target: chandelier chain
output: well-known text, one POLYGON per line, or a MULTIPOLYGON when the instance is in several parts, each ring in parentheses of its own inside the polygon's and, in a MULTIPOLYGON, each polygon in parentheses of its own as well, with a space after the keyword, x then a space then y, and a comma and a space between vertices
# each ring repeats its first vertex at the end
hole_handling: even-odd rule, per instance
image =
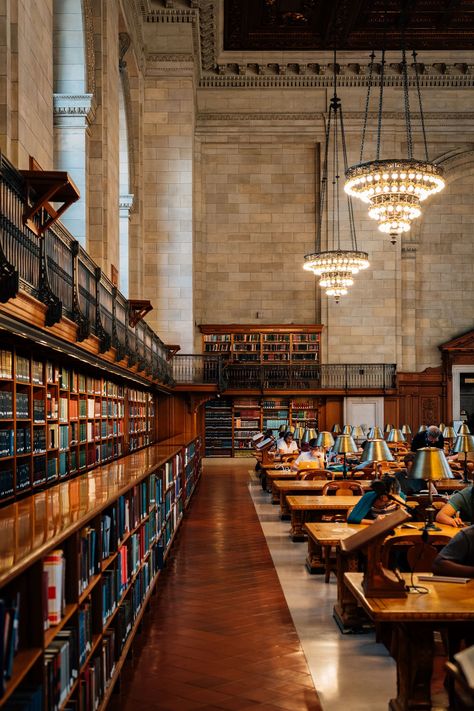
MULTIPOLYGON (((353 207, 351 196, 347 195, 347 199, 349 222, 349 228, 352 248, 357 251, 358 247, 355 227, 353 207)), ((341 105, 339 103, 339 116, 341 131, 341 140, 344 172, 347 172, 348 168, 347 147, 345 137, 345 133, 342 109, 341 105)))
POLYGON ((419 105, 420 117, 423 138, 425 153, 425 158, 426 162, 429 162, 428 148, 427 141, 423 108, 422 109, 421 91, 419 77, 419 67, 417 61, 417 54, 414 49, 412 53, 413 57, 414 63, 415 80, 416 86, 419 105))
POLYGON ((326 201, 326 195, 328 188, 327 182, 328 170, 329 148, 329 138, 331 126, 331 112, 330 110, 326 124, 325 139, 325 146, 321 181, 321 185, 319 209, 318 221, 316 237, 316 251, 321 249, 322 225, 324 208, 326 201))
POLYGON ((384 84, 385 62, 385 49, 382 50, 381 61, 380 88, 379 99, 378 120, 377 133, 376 160, 380 160, 381 133, 382 132, 383 98, 384 84))
POLYGON ((359 162, 362 163, 363 159, 363 155, 365 142, 365 138, 368 120, 368 115, 373 76, 375 53, 373 50, 370 56, 369 72, 368 77, 368 89, 366 98, 363 127, 362 132, 360 155, 359 158, 359 162))
POLYGON ((402 65, 404 96, 404 104, 407 140, 408 157, 411 161, 413 158, 413 149, 412 134, 410 110, 407 67, 406 54, 405 46, 402 49, 402 65))

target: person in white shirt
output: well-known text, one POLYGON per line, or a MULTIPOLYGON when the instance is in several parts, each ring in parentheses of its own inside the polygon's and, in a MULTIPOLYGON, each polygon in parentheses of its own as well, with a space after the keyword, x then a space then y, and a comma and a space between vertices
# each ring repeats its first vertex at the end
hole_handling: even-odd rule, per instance
POLYGON ((296 471, 305 466, 305 464, 309 462, 314 463, 320 463, 318 468, 323 469, 325 468, 324 457, 324 452, 318 447, 316 438, 314 438, 309 441, 309 452, 302 452, 295 461, 291 464, 291 470, 296 471))
POLYGON ((297 444, 293 439, 293 435, 291 432, 287 431, 282 439, 277 441, 279 442, 277 444, 278 454, 288 454, 298 452, 298 448, 297 444))

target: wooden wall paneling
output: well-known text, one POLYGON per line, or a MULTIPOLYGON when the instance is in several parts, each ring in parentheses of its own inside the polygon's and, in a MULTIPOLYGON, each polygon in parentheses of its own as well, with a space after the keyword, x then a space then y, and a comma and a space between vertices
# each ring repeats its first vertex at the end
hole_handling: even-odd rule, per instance
POLYGON ((343 425, 343 396, 329 396, 322 399, 324 403, 323 407, 321 409, 321 419, 320 430, 330 431, 334 424, 338 424, 343 425))

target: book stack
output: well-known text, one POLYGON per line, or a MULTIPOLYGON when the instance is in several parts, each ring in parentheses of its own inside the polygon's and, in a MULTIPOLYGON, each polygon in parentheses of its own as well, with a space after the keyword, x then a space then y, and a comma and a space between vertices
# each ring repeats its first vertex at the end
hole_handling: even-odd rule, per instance
POLYGON ((81 595, 87 587, 92 577, 99 572, 97 548, 97 536, 94 528, 88 527, 81 532, 80 543, 79 566, 79 595, 81 595))
POLYGON ((7 419, 11 419, 13 416, 13 393, 10 391, 0 391, 0 418, 7 419))
POLYGON ((12 379, 12 352, 8 350, 0 349, 0 378, 8 379, 12 379))
POLYGON ((57 709, 64 704, 74 682, 78 675, 79 666, 77 648, 78 650, 77 631, 73 628, 67 628, 60 631, 56 636, 54 640, 45 651, 44 657, 46 681, 46 709, 57 709))

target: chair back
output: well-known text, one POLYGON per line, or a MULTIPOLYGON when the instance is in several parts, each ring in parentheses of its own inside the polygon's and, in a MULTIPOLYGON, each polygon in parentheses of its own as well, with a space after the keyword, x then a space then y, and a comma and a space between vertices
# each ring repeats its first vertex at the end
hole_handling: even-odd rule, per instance
POLYGON ((322 494, 324 495, 347 496, 362 496, 364 492, 361 484, 360 483, 348 480, 330 481, 323 487, 322 494))
POLYGON ((381 555, 381 562, 384 567, 390 569, 401 567, 400 561, 401 555, 406 557, 406 562, 411 572, 431 572, 433 563, 440 550, 450 541, 450 537, 443 534, 430 534, 426 542, 424 541, 422 531, 415 533, 390 537, 384 540, 381 555))
POLYGON ((287 463, 291 463, 292 462, 299 456, 299 452, 292 452, 294 453, 282 454, 281 457, 281 462, 287 463))
POLYGON ((328 471, 319 469, 302 467, 298 470, 297 475, 297 480, 327 480, 328 476, 328 471))

